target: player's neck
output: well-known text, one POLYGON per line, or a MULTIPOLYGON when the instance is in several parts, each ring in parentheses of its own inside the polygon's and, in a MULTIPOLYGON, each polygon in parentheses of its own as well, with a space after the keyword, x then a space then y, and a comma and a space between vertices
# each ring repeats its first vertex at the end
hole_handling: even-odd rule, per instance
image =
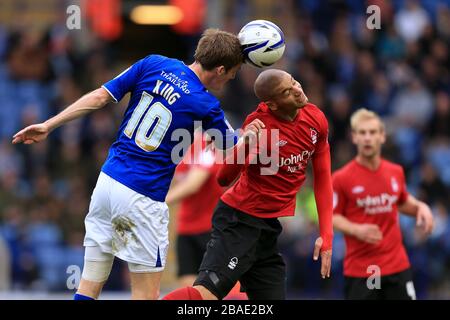
POLYGON ((359 164, 367 168, 372 171, 376 171, 379 167, 381 163, 381 156, 379 155, 377 155, 373 157, 365 157, 361 155, 357 155, 356 160, 359 164))
POLYGON ((293 121, 294 121, 299 111, 298 109, 297 109, 289 113, 285 112, 287 111, 271 110, 271 111, 275 116, 283 120, 292 122, 293 121))
POLYGON ((204 86, 208 89, 209 85, 209 81, 210 77, 208 74, 198 62, 194 62, 188 66, 197 76, 204 86))

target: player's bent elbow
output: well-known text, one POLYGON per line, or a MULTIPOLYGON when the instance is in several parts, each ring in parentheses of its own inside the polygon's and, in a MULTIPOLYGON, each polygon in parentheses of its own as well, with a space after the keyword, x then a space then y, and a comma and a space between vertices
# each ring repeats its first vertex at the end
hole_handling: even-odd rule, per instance
POLYGON ((98 108, 100 108, 107 104, 107 103, 111 101, 111 97, 109 93, 103 88, 98 88, 90 93, 91 98, 94 100, 94 105, 98 108))

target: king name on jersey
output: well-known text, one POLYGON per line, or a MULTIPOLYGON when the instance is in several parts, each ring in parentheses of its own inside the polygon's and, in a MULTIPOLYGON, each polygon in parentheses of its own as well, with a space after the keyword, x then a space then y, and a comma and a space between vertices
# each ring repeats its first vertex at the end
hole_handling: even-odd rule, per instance
POLYGON ((188 81, 181 78, 176 75, 172 72, 168 73, 162 70, 160 75, 168 82, 161 80, 157 80, 154 88, 152 92, 161 96, 171 105, 175 103, 180 96, 180 94, 175 91, 175 87, 179 88, 183 93, 187 94, 191 93, 188 87, 189 84, 188 81))
POLYGON ((175 90, 173 86, 161 80, 157 80, 154 88, 152 92, 165 98, 169 105, 171 105, 176 102, 179 97, 180 99, 180 94, 176 92, 174 92, 175 90))

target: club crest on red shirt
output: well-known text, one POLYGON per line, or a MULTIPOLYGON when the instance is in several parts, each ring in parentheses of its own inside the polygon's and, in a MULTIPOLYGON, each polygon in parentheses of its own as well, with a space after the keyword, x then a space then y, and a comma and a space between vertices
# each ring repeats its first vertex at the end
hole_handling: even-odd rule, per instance
POLYGON ((316 130, 314 128, 310 128, 310 134, 313 144, 316 144, 317 142, 317 134, 318 134, 316 130))
POLYGON ((395 178, 396 177, 391 177, 391 183, 392 189, 394 192, 398 192, 399 188, 399 186, 395 178))

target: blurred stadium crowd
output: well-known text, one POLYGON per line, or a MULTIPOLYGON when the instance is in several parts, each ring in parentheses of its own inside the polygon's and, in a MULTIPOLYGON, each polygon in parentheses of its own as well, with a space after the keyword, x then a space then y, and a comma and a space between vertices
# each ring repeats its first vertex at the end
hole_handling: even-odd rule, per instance
MULTIPOLYGON (((311 102, 323 109, 329 119, 333 169, 338 168, 353 157, 354 152, 349 135, 349 116, 356 108, 365 107, 380 113, 387 123, 388 141, 384 148, 384 156, 403 165, 407 176, 408 189, 431 206, 436 220, 436 229, 428 241, 415 231, 413 218, 401 217, 404 239, 411 262, 418 298, 450 298, 450 57, 450 0, 422 1, 370 1, 348 0, 334 1, 290 0, 208 1, 207 10, 214 10, 202 27, 218 27, 237 33, 242 25, 252 19, 263 18, 277 23, 285 32, 287 47, 284 57, 276 66, 292 73, 302 84, 311 102), (366 27, 366 7, 376 3, 381 9, 381 30, 371 30, 366 27), (221 15, 220 24, 210 20, 218 14, 218 7, 221 15)), ((117 59, 118 52, 125 49, 112 42, 69 32, 63 19, 42 32, 0 24, 0 271, 0 290, 36 290, 65 291, 68 265, 83 265, 84 218, 89 204, 89 197, 110 144, 114 139, 127 99, 118 105, 108 106, 84 119, 73 122, 55 131, 46 142, 31 146, 11 145, 11 136, 21 128, 54 115, 86 92, 99 86, 116 75, 134 60, 117 59)), ((342 264, 344 245, 342 235, 336 234, 333 256, 332 279, 324 282, 319 278, 319 264, 312 262, 313 243, 317 234, 314 198, 310 187, 306 186, 299 197, 296 218, 283 219, 284 227, 280 245, 288 265, 288 297, 293 298, 342 298, 342 264)), ((245 65, 238 76, 220 96, 223 108, 235 128, 240 127, 246 115, 256 107, 257 101, 253 93, 253 82, 258 73, 257 69, 245 65)), ((123 272, 125 265, 116 264, 105 290, 126 290, 123 272)), ((182 38, 195 44, 195 35, 182 38)), ((186 59, 189 53, 181 52, 177 58, 186 59)))

